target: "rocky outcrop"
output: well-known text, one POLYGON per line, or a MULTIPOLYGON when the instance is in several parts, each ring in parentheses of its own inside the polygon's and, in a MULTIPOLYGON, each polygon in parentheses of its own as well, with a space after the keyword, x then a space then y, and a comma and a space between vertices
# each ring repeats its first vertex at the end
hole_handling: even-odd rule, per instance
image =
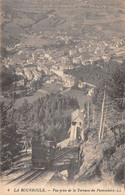
MULTIPOLYGON (((115 133, 110 129, 105 129, 104 137, 100 144, 99 142, 98 144, 98 133, 97 129, 89 129, 85 132, 86 134, 86 138, 83 144, 82 145, 84 158, 83 159, 83 164, 81 165, 79 173, 75 176, 75 180, 81 182, 92 180, 93 181, 97 180, 103 182, 104 179, 111 177, 110 180, 114 183, 123 184, 124 182, 124 162, 125 158, 124 151, 124 143, 120 142, 121 144, 122 145, 117 145, 117 143, 121 138, 120 132, 118 137, 118 134, 116 140, 116 133, 115 133)), ((119 125, 120 131, 118 131, 123 133, 122 129, 124 127, 123 126, 119 125)))

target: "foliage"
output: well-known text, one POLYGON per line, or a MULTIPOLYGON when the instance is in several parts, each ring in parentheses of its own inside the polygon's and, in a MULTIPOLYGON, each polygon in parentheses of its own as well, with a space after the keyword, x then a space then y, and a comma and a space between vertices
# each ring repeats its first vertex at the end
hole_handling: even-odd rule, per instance
POLYGON ((2 91, 11 90, 13 86, 13 82, 17 81, 21 79, 21 77, 16 75, 15 70, 16 69, 12 66, 9 68, 4 67, 6 66, 2 66, 1 77, 1 89, 2 91))
POLYGON ((93 65, 86 66, 82 66, 76 69, 76 68, 69 70, 67 70, 63 71, 67 74, 70 74, 74 76, 76 79, 76 84, 79 80, 85 82, 92 84, 96 86, 98 91, 102 90, 103 92, 105 84, 107 87, 107 91, 110 97, 114 98, 122 96, 123 90, 123 85, 125 82, 125 61, 121 64, 118 63, 112 60, 108 61, 110 62, 104 62, 103 60, 101 61, 96 61, 98 62, 91 64, 93 65))
POLYGON ((0 105, 1 113, 1 160, 4 161, 8 159, 9 157, 10 159, 16 155, 17 155, 20 150, 20 142, 21 138, 19 134, 17 132, 17 128, 16 124, 12 119, 12 115, 8 117, 7 115, 7 111, 5 110, 5 106, 3 101, 0 105))
POLYGON ((121 123, 116 125, 111 129, 107 129, 104 134, 104 138, 101 143, 98 143, 98 136, 97 129, 92 128, 88 129, 87 130, 87 138, 81 145, 83 152, 83 156, 84 160, 80 168, 79 172, 76 176, 76 180, 77 180, 81 182, 86 181, 92 182, 96 180, 96 181, 101 182, 109 180, 111 180, 107 182, 115 182, 118 184, 124 184, 124 147, 125 139, 121 141, 121 137, 125 136, 124 129, 125 125, 121 123), (110 173, 111 177, 112 178, 108 178, 110 173), (118 134, 118 128, 119 130, 119 137, 118 134), (116 143, 120 142, 119 143, 119 144, 116 143), (117 140, 116 138, 117 135, 117 140))
POLYGON ((93 98, 93 102, 99 107, 101 107, 102 101, 104 95, 104 91, 105 91, 106 97, 107 102, 115 108, 122 111, 124 109, 123 104, 124 91, 125 79, 125 62, 122 64, 117 66, 116 64, 115 68, 111 71, 107 72, 107 77, 103 78, 101 82, 100 82, 95 90, 94 96, 93 98))
POLYGON ((36 81, 35 79, 32 83, 32 87, 33 87, 35 91, 39 89, 40 89, 40 88, 43 84, 46 77, 47 77, 44 71, 42 69, 41 74, 41 75, 36 81))
POLYGON ((40 130, 42 134, 43 133, 48 137, 53 137, 58 141, 63 140, 66 136, 67 138, 67 133, 70 126, 70 120, 71 112, 79 107, 78 103, 75 99, 68 97, 63 97, 63 96, 59 94, 55 94, 51 93, 53 94, 47 95, 44 97, 40 98, 32 104, 29 104, 26 100, 24 103, 15 113, 15 120, 18 121, 18 130, 22 131, 26 134, 25 135, 31 138, 34 132, 40 130))

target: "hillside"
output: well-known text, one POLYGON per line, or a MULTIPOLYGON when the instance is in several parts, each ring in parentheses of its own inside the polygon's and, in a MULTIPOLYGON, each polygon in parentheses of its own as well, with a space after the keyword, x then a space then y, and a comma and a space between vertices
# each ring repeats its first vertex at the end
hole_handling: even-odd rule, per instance
MULTIPOLYGON (((41 79, 42 75, 41 71, 44 71, 46 75, 50 76, 47 80, 51 83, 60 83, 66 87, 73 87, 73 82, 67 82, 61 77, 52 71, 56 69, 59 70, 71 69, 80 67, 84 68, 84 66, 93 65, 93 62, 103 59, 107 64, 112 58, 120 63, 124 60, 125 53, 124 42, 125 41, 123 32, 125 24, 124 19, 124 1, 120 0, 120 2, 117 0, 104 1, 94 0, 90 1, 76 0, 78 1, 71 0, 67 1, 53 0, 38 0, 32 1, 26 0, 22 2, 21 0, 17 1, 4 0, 2 3, 2 57, 2 64, 8 68, 14 67, 16 75, 21 75, 21 79, 25 80, 24 85, 17 83, 24 88, 32 88, 34 82, 41 79)), ((90 74, 96 70, 90 66, 91 69, 90 74)), ((97 67, 99 76, 103 74, 97 67)), ((98 78, 96 73, 94 77, 98 78)))
POLYGON ((96 129, 88 129, 86 132, 86 139, 84 143, 82 145, 83 151, 82 156, 83 154, 83 164, 81 165, 79 173, 75 176, 75 180, 80 182, 83 185, 97 184, 105 185, 110 187, 111 186, 120 185, 124 185, 124 140, 125 136, 124 131, 125 125, 123 120, 123 123, 113 126, 111 130, 105 128, 103 140, 99 144, 98 141, 98 137, 96 129), (119 128, 119 132, 116 136, 116 132, 119 128))
MULTIPOLYGON (((125 0, 26 0, 2 0, 2 21, 1 28, 2 32, 1 43, 1 62, 2 62, 0 86, 1 98, 0 104, 1 114, 1 131, 2 153, 1 155, 2 163, 8 159, 11 161, 18 153, 19 156, 25 141, 31 148, 31 140, 37 133, 43 135, 46 139, 67 144, 69 136, 68 130, 72 125, 71 121, 72 113, 79 108, 84 114, 84 120, 82 117, 84 137, 79 141, 82 156, 78 163, 79 169, 75 176, 76 170, 71 170, 74 175, 74 182, 79 183, 83 185, 95 183, 100 185, 109 183, 123 186, 124 174, 123 176, 124 166, 124 150, 125 139, 124 130, 125 89, 125 36, 124 32, 125 26, 125 0)), ((3 171, 9 167, 2 167, 3 171)))

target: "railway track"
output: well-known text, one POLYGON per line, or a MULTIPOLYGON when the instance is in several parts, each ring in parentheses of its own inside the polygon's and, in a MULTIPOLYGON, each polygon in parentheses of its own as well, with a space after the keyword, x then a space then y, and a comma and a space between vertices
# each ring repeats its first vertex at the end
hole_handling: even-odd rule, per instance
POLYGON ((46 171, 44 170, 36 170, 38 171, 34 171, 36 172, 34 173, 22 180, 16 185, 20 185, 23 184, 27 185, 31 183, 41 175, 44 174, 42 173, 46 171))
MULTIPOLYGON (((45 168, 43 169, 34 170, 30 169, 30 170, 26 172, 14 179, 8 182, 6 185, 9 185, 10 184, 14 186, 18 185, 22 185, 27 186, 25 185, 31 184, 37 181, 38 180, 43 181, 43 184, 46 179, 47 178, 48 178, 46 182, 47 184, 49 181, 55 173, 54 169, 53 171, 47 170, 45 168)), ((57 161, 59 160, 68 153, 71 153, 73 149, 74 148, 69 148, 62 151, 59 151, 57 155, 55 156, 55 160, 53 161, 57 161)))
POLYGON ((73 151, 74 149, 75 148, 71 148, 67 149, 59 154, 59 155, 56 156, 54 160, 58 160, 59 159, 69 152, 73 151))
POLYGON ((15 183, 19 181, 21 179, 22 179, 27 175, 31 173, 31 170, 28 171, 14 179, 8 182, 6 185, 15 183))
POLYGON ((46 169, 42 170, 29 171, 21 175, 15 179, 12 180, 5 185, 18 186, 22 186, 20 185, 26 186, 31 184, 32 185, 37 183, 37 181, 43 185, 46 185, 48 183, 55 173, 55 171, 45 170, 46 169))
POLYGON ((7 185, 11 184, 12 185, 18 185, 25 184, 26 185, 30 183, 42 174, 45 170, 36 170, 32 171, 34 170, 31 170, 27 171, 27 172, 12 180, 5 185, 7 185))

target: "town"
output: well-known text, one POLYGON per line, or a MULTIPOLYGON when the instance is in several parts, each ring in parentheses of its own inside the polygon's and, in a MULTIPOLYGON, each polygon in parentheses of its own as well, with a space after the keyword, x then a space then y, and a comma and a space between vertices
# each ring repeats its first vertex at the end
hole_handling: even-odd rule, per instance
MULTIPOLYGON (((2 27, 5 32, 3 36, 4 41, 2 47, 2 64, 8 69, 14 70, 13 74, 17 75, 18 79, 13 80, 11 88, 15 92, 3 92, 5 96, 9 96, 14 93, 15 97, 21 97, 25 95, 30 95, 39 89, 40 89, 43 84, 47 86, 54 84, 56 89, 59 84, 59 91, 65 90, 65 88, 70 88, 75 85, 76 79, 74 76, 64 73, 64 70, 76 69, 79 67, 92 65, 96 62, 98 67, 102 68, 99 62, 102 60, 105 62, 114 61, 121 64, 123 62, 125 54, 125 39, 123 31, 118 30, 119 26, 118 19, 114 17, 113 12, 121 17, 123 12, 117 12, 120 9, 116 2, 117 9, 114 9, 112 14, 110 12, 111 6, 100 2, 99 4, 86 1, 78 0, 77 5, 74 0, 72 6, 70 6, 70 2, 63 2, 56 0, 51 3, 48 1, 44 4, 43 0, 43 9, 46 4, 45 10, 42 9, 42 14, 39 10, 36 14, 32 16, 28 12, 22 15, 22 11, 12 13, 6 13, 6 0, 3 5, 2 18, 2 27), (69 10, 80 9, 81 17, 79 14, 75 16, 71 15, 71 30, 67 29, 66 22, 70 19, 61 12, 57 13, 60 9, 67 13, 67 9, 69 10), (102 19, 107 17, 106 12, 110 16, 110 20, 108 17, 108 23, 102 19), (100 23, 94 24, 96 17, 100 18, 100 23), (85 12, 83 15, 80 5, 82 5, 85 12), (113 32, 113 22, 114 20, 114 26, 115 30, 113 32), (98 10, 102 12, 101 16, 98 10), (66 9, 65 5, 69 6, 66 9), (13 31, 11 27, 16 30, 13 31), (88 9, 91 11, 88 13, 88 9), (73 21, 73 17, 76 19, 73 21), (97 15, 95 10, 97 10, 97 15), (91 17, 92 14, 93 20, 91 17), (79 28, 79 31, 76 29, 79 28)), ((121 27, 125 25, 121 19, 120 23, 121 27)), ((33 1, 30 7, 34 6, 33 1)), ((26 9, 22 7, 22 9, 26 9)))
POLYGON ((124 131, 125 125, 125 37, 124 33, 125 25, 124 15, 125 13, 125 4, 124 0, 45 0, 3 0, 1 15, 2 20, 1 27, 2 32, 1 45, 1 60, 2 64, 1 73, 0 103, 1 115, 1 178, 5 186, 5 190, 11 193, 11 186, 13 186, 15 192, 19 192, 19 185, 22 193, 37 190, 41 192, 77 192, 82 193, 97 190, 97 192, 115 190, 124 188, 124 155, 125 135, 124 131), (59 189, 55 188, 58 184, 62 187, 59 189), (94 185, 96 188, 87 188, 94 185), (27 185, 30 188, 22 188, 27 185))
MULTIPOLYGON (((12 82, 15 89, 22 88, 22 89, 26 88, 33 92, 34 91, 33 87, 33 83, 38 80, 43 76, 43 71, 46 76, 44 84, 59 84, 63 87, 70 88, 74 86, 75 82, 75 78, 72 76, 64 73, 64 70, 77 68, 81 66, 87 66, 91 65, 95 62, 102 60, 105 62, 109 62, 111 60, 121 63, 124 61, 124 56, 125 46, 124 48, 125 39, 115 38, 115 37, 111 40, 104 41, 90 40, 85 40, 81 41, 76 44, 74 38, 66 35, 62 36, 63 35, 53 38, 57 40, 57 44, 64 44, 64 50, 47 49, 47 50, 33 48, 36 50, 32 53, 30 49, 31 45, 28 46, 28 48, 23 47, 21 43, 13 48, 7 48, 7 51, 12 51, 16 50, 17 54, 13 56, 5 58, 2 61, 6 68, 8 68, 12 66, 16 67, 16 75, 20 76, 21 80, 16 81, 12 82), (73 46, 69 46, 69 41, 73 42, 73 46), (68 43, 68 48, 67 46, 68 43)), ((14 92, 18 94, 18 89, 14 92)), ((34 37, 36 36, 31 35, 34 37)))

